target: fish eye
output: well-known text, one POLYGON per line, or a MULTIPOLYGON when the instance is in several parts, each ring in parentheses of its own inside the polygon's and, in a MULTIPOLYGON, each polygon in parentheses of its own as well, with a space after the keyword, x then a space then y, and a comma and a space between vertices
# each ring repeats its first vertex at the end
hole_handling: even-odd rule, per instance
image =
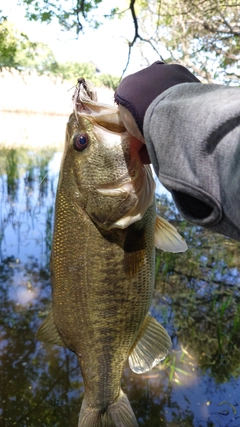
POLYGON ((88 145, 88 139, 86 135, 84 134, 75 134, 73 138, 73 146, 76 151, 80 151, 80 152, 84 150, 88 145))

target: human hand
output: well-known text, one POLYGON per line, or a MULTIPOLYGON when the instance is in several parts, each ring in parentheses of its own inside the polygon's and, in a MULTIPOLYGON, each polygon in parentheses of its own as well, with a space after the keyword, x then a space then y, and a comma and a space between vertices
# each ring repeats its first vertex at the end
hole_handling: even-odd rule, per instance
POLYGON ((126 77, 121 81, 115 93, 115 100, 118 105, 121 118, 128 132, 134 136, 139 142, 139 154, 144 164, 145 163, 150 163, 150 161, 145 144, 143 132, 143 125, 145 113, 149 106, 156 97, 169 88, 180 83, 193 82, 195 83, 199 81, 189 70, 182 66, 177 64, 168 64, 158 61, 150 66, 126 77))

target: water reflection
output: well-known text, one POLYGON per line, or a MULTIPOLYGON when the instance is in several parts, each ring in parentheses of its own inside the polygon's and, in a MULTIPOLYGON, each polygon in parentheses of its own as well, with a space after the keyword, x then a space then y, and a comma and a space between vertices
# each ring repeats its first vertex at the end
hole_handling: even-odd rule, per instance
MULTIPOLYGON (((188 242, 190 249, 186 254, 176 255, 157 252, 156 288, 151 311, 154 316, 165 325, 173 340, 173 351, 166 361, 150 373, 140 376, 133 373, 126 367, 123 378, 123 388, 128 394, 140 426, 191 426, 195 427, 226 426, 235 427, 240 425, 240 340, 239 336, 240 320, 240 304, 239 244, 215 235, 211 235, 196 227, 189 227, 180 219, 170 200, 162 195, 158 205, 162 215, 175 221, 188 242)), ((0 369, 1 373, 0 390, 0 425, 4 427, 76 426, 83 392, 83 386, 77 360, 71 352, 60 347, 42 344, 35 339, 35 332, 50 308, 51 290, 49 274, 49 260, 56 189, 61 154, 50 150, 36 152, 20 150, 1 150, 0 155, 0 195, 1 199, 0 216, 0 369)))
POLYGON ((0 188, 1 194, 1 208, 0 212, 1 234, 1 242, 0 251, 1 257, 12 256, 18 259, 21 251, 21 262, 25 261, 29 256, 33 255, 41 262, 45 263, 49 256, 49 238, 51 238, 51 227, 53 216, 53 210, 58 173, 55 168, 59 166, 60 154, 47 151, 37 154, 24 149, 20 150, 3 150, 0 162, 0 166, 1 184, 0 188))

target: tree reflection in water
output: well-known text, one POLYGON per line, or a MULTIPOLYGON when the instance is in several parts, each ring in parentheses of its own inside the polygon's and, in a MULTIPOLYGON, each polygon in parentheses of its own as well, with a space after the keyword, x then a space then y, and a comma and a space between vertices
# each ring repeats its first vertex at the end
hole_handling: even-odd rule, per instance
MULTIPOLYGON (((156 286, 151 312, 167 328, 173 340, 173 349, 166 361, 149 373, 141 376, 132 373, 126 365, 122 384, 129 397, 140 426, 192 426, 196 427, 225 426, 233 427, 240 426, 240 335, 240 304, 239 243, 209 233, 197 227, 191 227, 182 221, 170 200, 163 196, 157 201, 161 215, 173 222, 185 237, 189 245, 188 252, 180 255, 157 252, 156 261, 156 286)), ((1 198, 0 221, 0 369, 1 373, 0 390, 0 423, 1 427, 76 426, 83 392, 83 386, 77 359, 70 351, 56 346, 42 344, 36 340, 35 335, 37 329, 50 307, 51 291, 49 272, 49 265, 55 197, 60 154, 49 151, 35 153, 22 149, 0 151, 0 186, 1 198)))

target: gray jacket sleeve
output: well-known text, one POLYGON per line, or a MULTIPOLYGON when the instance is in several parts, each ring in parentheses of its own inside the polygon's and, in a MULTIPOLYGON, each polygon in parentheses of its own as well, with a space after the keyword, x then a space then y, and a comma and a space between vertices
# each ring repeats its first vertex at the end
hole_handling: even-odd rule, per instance
POLYGON ((240 89, 236 87, 229 87, 215 84, 207 85, 195 83, 183 83, 166 90, 150 104, 145 115, 143 131, 150 158, 156 173, 160 181, 172 194, 175 202, 181 214, 189 221, 240 241, 240 89))

